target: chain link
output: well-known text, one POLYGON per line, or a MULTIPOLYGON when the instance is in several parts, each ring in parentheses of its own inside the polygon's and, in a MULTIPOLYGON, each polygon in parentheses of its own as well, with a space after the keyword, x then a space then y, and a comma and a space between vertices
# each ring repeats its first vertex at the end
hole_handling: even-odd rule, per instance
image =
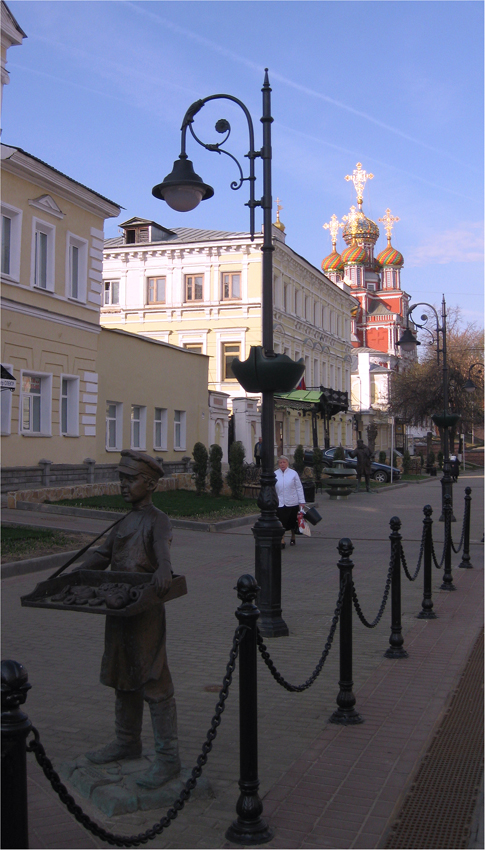
POLYGON ((364 616, 355 590, 354 583, 352 579, 352 597, 355 609, 358 616, 363 625, 368 628, 374 628, 379 622, 383 615, 389 594, 392 579, 392 575, 396 549, 396 545, 401 541, 391 540, 391 555, 382 602, 380 608, 376 617, 372 623, 368 622, 364 616))
POLYGON ((408 570, 407 563, 405 558, 404 551, 401 544, 401 551, 400 555, 401 561, 405 575, 411 582, 415 581, 419 573, 423 556, 426 536, 426 528, 427 527, 423 526, 423 530, 420 551, 417 566, 415 572, 413 576, 411 576, 408 570))
POLYGON ((341 581, 340 590, 335 609, 331 627, 329 633, 325 646, 319 661, 313 673, 304 684, 295 686, 286 681, 276 668, 271 659, 259 630, 257 636, 258 648, 264 661, 277 683, 290 692, 302 692, 310 687, 317 678, 323 667, 332 645, 336 629, 339 619, 343 602, 344 595, 347 585, 347 575, 345 575, 341 581))
POLYGON ((443 553, 440 562, 438 563, 435 551, 433 538, 431 536, 431 552, 434 565, 437 569, 441 569, 444 563, 446 555, 448 542, 448 537, 451 533, 450 523, 445 521, 445 532, 443 549, 443 553))
POLYGON ((121 847, 132 847, 144 844, 153 839, 169 826, 183 808, 195 787, 206 763, 219 727, 232 680, 240 645, 247 630, 247 626, 239 626, 235 632, 226 671, 213 718, 200 754, 197 758, 197 762, 178 797, 159 822, 150 829, 137 835, 125 836, 109 832, 94 822, 89 817, 75 801, 61 781, 46 753, 37 730, 33 727, 34 740, 29 743, 26 748, 28 752, 33 752, 46 777, 50 782, 52 787, 68 810, 83 827, 107 843, 121 847))
POLYGON ((465 503, 465 507, 460 542, 457 549, 453 544, 453 540, 451 538, 451 547, 456 555, 460 552, 464 543, 465 529, 466 528, 467 516, 469 510, 470 504, 468 500, 465 503))

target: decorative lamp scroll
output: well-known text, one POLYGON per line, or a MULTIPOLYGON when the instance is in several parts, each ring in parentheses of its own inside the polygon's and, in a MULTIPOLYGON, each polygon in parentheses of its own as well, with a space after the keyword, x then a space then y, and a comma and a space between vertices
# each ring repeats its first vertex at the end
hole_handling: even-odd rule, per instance
POLYGON ((305 364, 303 358, 296 362, 284 354, 277 354, 271 357, 266 357, 262 346, 251 346, 250 352, 247 361, 240 361, 238 357, 233 359, 231 366, 234 375, 246 392, 254 393, 265 392, 283 393, 292 391, 298 385, 305 371, 305 364))

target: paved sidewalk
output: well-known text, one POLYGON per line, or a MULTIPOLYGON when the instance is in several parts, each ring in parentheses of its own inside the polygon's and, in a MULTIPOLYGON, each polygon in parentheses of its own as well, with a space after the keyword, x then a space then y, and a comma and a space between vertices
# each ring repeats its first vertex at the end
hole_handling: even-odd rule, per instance
MULTIPOLYGON (((454 570, 455 593, 440 592, 441 571, 433 570, 433 597, 438 620, 416 620, 422 600, 422 576, 412 585, 403 577, 403 633, 410 658, 394 661, 383 658, 390 634, 390 609, 376 629, 367 630, 354 617, 354 689, 364 724, 346 729, 328 723, 338 692, 338 638, 315 685, 301 694, 291 694, 279 687, 261 662, 258 669, 260 777, 265 816, 277 832, 268 847, 379 847, 383 840, 463 670, 483 623, 482 582, 483 474, 466 473, 453 490, 457 523, 452 526, 455 543, 460 540, 464 487, 472 486, 471 570, 454 570)), ((441 496, 440 482, 432 480, 377 495, 361 493, 343 504, 318 496, 323 519, 310 539, 298 539, 296 548, 283 551, 283 614, 290 630, 289 637, 265 641, 277 667, 292 683, 304 682, 314 668, 326 641, 338 593, 337 542, 343 536, 353 539, 354 582, 366 618, 372 620, 380 606, 389 562, 389 519, 395 514, 401 518, 404 549, 410 569, 417 562, 425 503, 433 505, 435 551, 442 550, 443 524, 438 522, 441 496)), ((113 693, 98 682, 103 640, 103 617, 21 608, 19 598, 48 576, 50 571, 3 580, 3 657, 15 658, 26 666, 32 686, 25 707, 56 767, 113 736, 113 693)), ((210 723, 217 697, 212 689, 222 681, 236 623, 237 598, 233 589, 240 574, 254 571, 254 542, 249 526, 221 534, 176 530, 173 547, 173 570, 186 574, 189 594, 167 605, 168 651, 177 699, 182 759, 187 768, 193 766, 210 723)), ((239 773, 237 682, 234 682, 205 773, 213 795, 190 802, 168 830, 147 845, 156 848, 230 847, 223 835, 235 816, 239 773)), ((82 829, 60 804, 31 755, 28 757, 31 848, 87 848, 107 846, 82 829)), ((75 795, 85 811, 97 822, 114 832, 139 833, 152 826, 165 812, 140 812, 107 820, 90 803, 75 795)), ((153 746, 147 717, 143 734, 145 746, 153 746)), ((462 559, 453 555, 454 567, 462 559)))

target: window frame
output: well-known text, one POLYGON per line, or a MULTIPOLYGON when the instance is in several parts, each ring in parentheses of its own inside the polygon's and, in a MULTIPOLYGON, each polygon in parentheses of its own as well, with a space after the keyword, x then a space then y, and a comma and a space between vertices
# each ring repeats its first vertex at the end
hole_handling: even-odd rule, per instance
POLYGON ((221 301, 241 301, 242 297, 241 286, 242 288, 242 271, 234 272, 225 272, 221 272, 221 301), (233 295, 233 277, 237 276, 239 279, 239 295, 233 295), (226 276, 231 279, 228 283, 230 290, 230 294, 226 296, 225 293, 225 289, 226 283, 224 279, 226 276))
POLYGON ((167 283, 166 276, 148 276, 147 279, 146 300, 146 304, 149 306, 153 304, 166 304, 166 287, 167 283), (150 282, 152 281, 156 282, 154 283, 155 294, 159 294, 156 291, 157 286, 156 285, 158 281, 163 281, 163 300, 154 299, 150 299, 150 282))
MULTIPOLYGON (((19 433, 23 436, 28 436, 41 437, 52 436, 52 373, 43 373, 28 369, 21 370, 20 379, 19 418, 19 433), (24 428, 24 402, 25 398, 35 398, 39 397, 39 431, 32 428, 24 428), (39 394, 24 391, 23 386, 25 377, 36 378, 40 378, 40 390, 39 394)), ((30 420, 34 419, 32 407, 29 412, 30 420)))
POLYGON ((121 281, 118 279, 104 279, 103 282, 103 306, 120 306, 120 299, 121 281), (118 289, 118 300, 113 303, 112 296, 112 285, 117 283, 118 289), (106 300, 106 296, 107 290, 109 293, 109 301, 106 300), (109 287, 109 289, 106 288, 109 287))
POLYGON ((153 444, 154 451, 167 451, 168 445, 168 412, 167 408, 155 407, 154 410, 153 444), (157 442, 157 426, 160 425, 160 442, 157 442), (160 417, 157 416, 157 411, 160 411, 160 417))
POLYGON ((21 240, 22 222, 22 210, 21 210, 3 202, 1 204, 2 226, 2 236, 1 273, 2 277, 12 281, 19 282, 20 278, 21 240), (10 220, 9 272, 3 270, 3 252, 4 248, 3 237, 3 219, 4 217, 10 220))
POLYGON ((107 452, 117 452, 121 451, 123 443, 123 403, 109 400, 107 400, 106 404, 105 421, 106 425, 105 432, 105 448, 107 452), (109 446, 109 428, 108 423, 114 421, 115 425, 115 446, 109 446), (115 406, 115 417, 108 417, 108 410, 110 406, 115 406))
POLYGON ((135 450, 146 451, 146 414, 147 410, 146 406, 136 404, 132 404, 130 414, 130 448, 135 450), (135 433, 138 429, 138 443, 135 442, 135 433), (139 411, 137 420, 134 415, 135 411, 139 411))
POLYGON ((174 410, 174 416, 173 447, 174 451, 186 451, 186 411, 182 410, 174 410), (179 432, 179 439, 177 442, 177 429, 179 432), (176 418, 178 413, 180 415, 179 419, 176 418))
POLYGON ((184 303, 202 303, 204 300, 204 273, 200 274, 184 274, 184 303), (201 288, 201 297, 196 299, 195 294, 195 287, 199 285, 196 281, 197 278, 200 278, 201 282, 200 284, 201 288), (194 297, 188 297, 188 292, 189 280, 194 281, 189 285, 194 287, 194 297))
POLYGON ((242 358, 241 357, 242 342, 237 340, 223 340, 221 343, 221 382, 226 383, 232 383, 237 382, 237 378, 232 373, 232 377, 227 377, 228 364, 227 363, 227 357, 229 356, 226 352, 226 348, 229 346, 238 347, 238 353, 232 353, 232 360, 236 357, 242 358))
POLYGON ((66 297, 77 302, 85 303, 87 296, 88 253, 89 244, 87 240, 68 231, 66 235, 66 297), (74 248, 78 251, 77 287, 77 294, 73 294, 73 279, 72 252, 74 248))
POLYGON ((31 286, 38 291, 50 292, 54 292, 55 288, 55 234, 56 230, 55 226, 36 217, 32 217, 32 243, 31 266, 31 286), (46 236, 45 286, 42 285, 40 279, 40 235, 46 236))
MULTIPOLYGON (((11 390, 3 389, 0 394, 1 404, 0 403, 1 411, 0 419, 1 425, 0 432, 1 436, 9 436, 11 432, 12 397, 14 393, 11 390)), ((13 375, 13 364, 10 364, 2 362, 2 367, 6 369, 9 373, 13 375)))
POLYGON ((79 423, 80 378, 78 376, 61 373, 60 378, 59 405, 59 427, 61 436, 72 437, 78 437, 80 432, 79 423), (66 401, 66 428, 65 431, 63 425, 64 415, 64 398, 66 401), (63 381, 67 381, 67 392, 64 396, 63 387, 63 381))

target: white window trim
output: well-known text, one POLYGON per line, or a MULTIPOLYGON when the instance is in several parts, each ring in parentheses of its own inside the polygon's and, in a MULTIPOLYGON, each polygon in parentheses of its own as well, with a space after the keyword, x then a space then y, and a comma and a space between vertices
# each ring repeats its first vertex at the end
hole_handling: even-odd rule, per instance
POLYGON ((19 434, 26 437, 52 437, 52 373, 44 373, 29 369, 21 370, 20 377, 20 389, 19 412, 18 422, 19 434), (22 390, 23 376, 41 377, 41 390, 40 397, 41 401, 40 414, 40 432, 27 431, 23 431, 22 426, 22 420, 23 400, 24 394, 22 390))
POLYGON ((59 427, 60 435, 64 437, 79 437, 79 410, 80 388, 80 380, 78 376, 61 373, 60 378, 59 401, 59 427), (68 401, 67 416, 67 431, 63 433, 62 426, 62 401, 63 397, 62 390, 63 379, 68 381, 68 393, 67 397, 68 401))
POLYGON ((146 406, 135 404, 131 404, 130 421, 130 447, 135 450, 143 451, 146 450, 146 424, 147 410, 146 406), (139 421, 139 445, 134 445, 134 422, 139 421), (140 416, 139 420, 134 420, 132 415, 134 407, 138 407, 140 412, 140 416))
POLYGON ((174 426, 173 435, 174 451, 186 451, 186 411, 178 410, 174 410, 174 426), (176 424, 180 424, 180 445, 176 445, 176 424), (176 423, 175 418, 175 413, 180 413, 180 423, 176 423))
POLYGON ((216 380, 218 384, 223 384, 237 386, 237 381, 225 381, 223 377, 224 373, 222 353, 222 343, 240 343, 240 359, 244 360, 246 357, 246 329, 237 328, 220 331, 216 331, 216 380))
POLYGON ((33 216, 32 223, 32 237, 31 260, 31 286, 38 291, 54 292, 55 288, 55 226, 33 216), (45 233, 47 237, 47 257, 46 280, 46 288, 42 287, 36 284, 36 235, 38 232, 45 233))
POLYGON ((104 307, 111 307, 109 306, 119 307, 121 304, 121 280, 116 278, 109 277, 102 280, 102 293, 101 297, 102 301, 101 306, 104 307), (106 303, 105 298, 105 290, 106 284, 112 284, 114 283, 118 283, 118 302, 112 303, 112 288, 110 285, 110 299, 109 303, 106 303))
POLYGON ((20 282, 20 276, 21 237, 22 225, 22 210, 1 202, 1 214, 11 219, 10 269, 10 273, 2 273, 2 279, 9 281, 20 282))
POLYGON ((207 330, 198 330, 189 332, 179 331, 178 334, 178 346, 183 347, 187 344, 202 344, 202 353, 207 355, 207 338, 209 331, 207 330))
POLYGON ((107 452, 117 452, 121 451, 123 443, 123 403, 110 400, 107 400, 105 405, 106 409, 110 405, 116 405, 116 445, 113 447, 108 446, 108 424, 107 411, 105 414, 105 447, 107 452))
POLYGON ((154 416, 153 437, 153 444, 154 450, 161 451, 167 451, 168 447, 168 412, 167 408, 155 408, 154 416), (156 439, 156 427, 157 423, 160 423, 161 440, 160 445, 157 444, 156 439), (157 419, 155 415, 156 410, 161 410, 161 418, 157 419))
MULTIPOLYGON (((7 436, 11 434, 11 424, 12 402, 13 391, 5 389, 1 391, 1 436, 7 436)), ((13 374, 13 364, 3 363, 1 365, 11 374, 13 374)))
POLYGON ((88 251, 89 247, 88 241, 68 231, 66 235, 66 297, 70 300, 78 302, 85 303, 87 296, 88 251), (71 247, 78 247, 78 296, 73 296, 72 291, 71 266, 71 247))

